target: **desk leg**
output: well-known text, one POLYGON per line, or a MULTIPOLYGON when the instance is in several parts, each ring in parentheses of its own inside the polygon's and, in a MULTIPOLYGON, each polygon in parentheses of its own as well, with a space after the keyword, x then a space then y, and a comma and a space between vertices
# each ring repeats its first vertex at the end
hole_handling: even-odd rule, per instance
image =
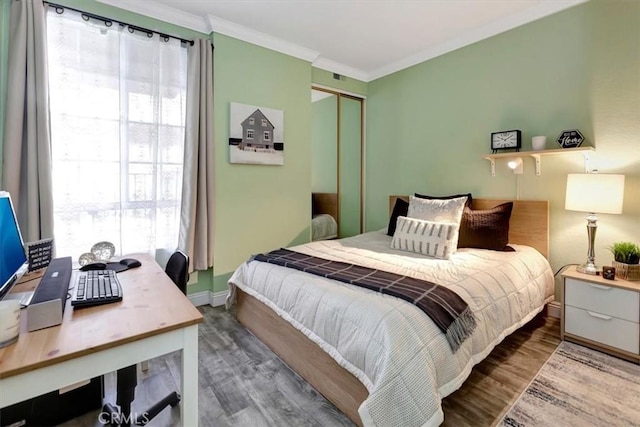
POLYGON ((198 404, 198 326, 194 325, 184 329, 184 346, 182 352, 182 390, 181 409, 182 425, 185 427, 195 426, 199 425, 198 404))

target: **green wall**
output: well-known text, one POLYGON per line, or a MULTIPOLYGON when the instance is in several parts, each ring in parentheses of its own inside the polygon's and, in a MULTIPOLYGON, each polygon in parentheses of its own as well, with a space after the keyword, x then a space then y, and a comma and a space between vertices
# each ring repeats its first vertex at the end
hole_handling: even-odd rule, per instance
POLYGON ((215 153, 215 200, 216 212, 214 274, 214 292, 227 290, 226 281, 231 273, 253 254, 293 244, 308 242, 310 238, 311 148, 311 67, 308 62, 215 33, 214 93, 215 153), (229 102, 236 102, 284 110, 284 123, 285 153, 284 166, 239 165, 228 163, 229 102))
POLYGON ((585 213, 564 211, 564 195, 567 173, 584 173, 584 161, 579 153, 542 157, 542 176, 535 176, 533 159, 524 159, 524 173, 519 178, 506 169, 505 162, 498 160, 496 177, 490 175, 489 162, 480 157, 489 150, 490 132, 520 128, 523 132, 523 150, 531 150, 531 136, 546 135, 548 148, 558 148, 554 140, 563 129, 579 128, 596 151, 591 154, 591 167, 604 172, 626 174, 624 215, 601 215, 596 242, 596 262, 607 264, 612 258, 606 247, 618 240, 631 240, 640 243, 640 56, 640 1, 592 1, 474 44, 369 83, 367 98, 367 166, 366 191, 367 230, 385 227, 388 219, 388 195, 421 192, 434 195, 471 191, 475 197, 516 197, 519 185, 520 199, 546 199, 550 201, 550 260, 554 270, 567 263, 583 263, 586 259, 587 243, 585 213))

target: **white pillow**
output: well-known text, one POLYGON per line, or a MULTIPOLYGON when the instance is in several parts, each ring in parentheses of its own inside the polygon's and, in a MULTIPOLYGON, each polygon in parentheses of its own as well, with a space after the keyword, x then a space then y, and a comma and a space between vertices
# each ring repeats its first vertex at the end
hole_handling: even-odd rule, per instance
POLYGON ((457 252, 457 245, 459 234, 459 229, 464 209, 468 199, 466 196, 450 199, 426 199, 410 196, 409 199, 409 205, 407 217, 430 221, 452 223, 459 227, 455 230, 454 243, 451 253, 457 252))
POLYGON ((461 221, 463 211, 467 200, 467 196, 450 199, 425 199, 416 197, 412 195, 409 198, 408 217, 430 221, 455 223, 459 225, 461 221))
POLYGON ((397 226, 391 244, 392 248, 421 254, 440 259, 449 259, 457 248, 457 242, 459 230, 459 224, 448 222, 439 222, 422 220, 400 216, 397 220, 397 226))

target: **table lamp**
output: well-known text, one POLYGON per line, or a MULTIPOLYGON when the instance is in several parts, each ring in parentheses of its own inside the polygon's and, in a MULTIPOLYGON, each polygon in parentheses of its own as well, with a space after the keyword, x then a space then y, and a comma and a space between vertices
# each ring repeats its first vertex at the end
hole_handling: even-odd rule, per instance
POLYGON ((587 262, 578 267, 577 271, 588 274, 596 274, 599 270, 595 263, 595 255, 594 246, 597 227, 597 218, 596 213, 617 214, 622 214, 624 186, 624 175, 618 174, 609 174, 588 173, 584 174, 568 174, 566 190, 565 209, 575 211, 588 212, 587 221, 588 243, 587 262))

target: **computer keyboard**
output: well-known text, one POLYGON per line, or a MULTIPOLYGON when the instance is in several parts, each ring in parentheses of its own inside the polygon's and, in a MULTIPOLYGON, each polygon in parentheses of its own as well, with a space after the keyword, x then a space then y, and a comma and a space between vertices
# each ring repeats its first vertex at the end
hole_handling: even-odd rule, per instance
POLYGON ((90 271, 78 272, 73 283, 75 286, 72 294, 71 305, 78 308, 83 307, 87 307, 115 302, 122 300, 122 289, 114 270, 90 270, 90 271))

